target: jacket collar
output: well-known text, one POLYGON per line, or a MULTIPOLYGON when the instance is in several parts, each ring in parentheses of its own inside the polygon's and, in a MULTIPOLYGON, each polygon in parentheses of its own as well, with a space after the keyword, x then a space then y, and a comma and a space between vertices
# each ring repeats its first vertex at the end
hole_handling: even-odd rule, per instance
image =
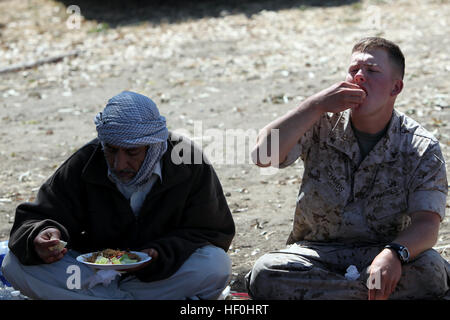
MULTIPOLYGON (((359 147, 350 122, 350 110, 345 110, 347 111, 341 112, 336 123, 330 132, 327 138, 326 143, 345 154, 356 163, 359 163, 360 154, 359 147)), ((385 135, 376 145, 367 157, 371 163, 394 162, 399 153, 400 136, 402 123, 400 114, 394 109, 385 135)))

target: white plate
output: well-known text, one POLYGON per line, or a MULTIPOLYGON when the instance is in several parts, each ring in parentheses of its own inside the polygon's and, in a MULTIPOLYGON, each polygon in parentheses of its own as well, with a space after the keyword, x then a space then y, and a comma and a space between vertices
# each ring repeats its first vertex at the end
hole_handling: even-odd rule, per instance
POLYGON ((96 269, 107 270, 124 270, 137 267, 151 260, 151 257, 146 254, 147 253, 134 251, 128 251, 135 254, 139 256, 141 260, 141 261, 135 263, 125 264, 101 264, 91 263, 84 260, 88 258, 96 252, 79 255, 76 259, 77 261, 96 269))

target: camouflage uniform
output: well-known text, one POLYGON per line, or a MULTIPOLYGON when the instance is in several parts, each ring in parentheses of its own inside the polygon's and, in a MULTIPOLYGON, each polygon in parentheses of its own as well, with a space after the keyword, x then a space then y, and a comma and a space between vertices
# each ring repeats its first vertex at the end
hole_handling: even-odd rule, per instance
MULTIPOLYGON (((303 160, 305 169, 296 207, 293 228, 287 242, 291 247, 283 251, 270 253, 260 258, 247 278, 250 293, 254 298, 287 299, 320 298, 367 298, 367 289, 365 285, 367 270, 375 256, 404 229, 410 224, 410 214, 417 211, 432 211, 444 218, 448 187, 444 160, 437 140, 414 120, 395 110, 385 135, 361 163, 359 147, 350 124, 350 110, 337 114, 326 113, 300 140, 280 167, 291 165, 299 156, 303 160), (351 264, 356 266, 363 276, 358 281, 349 281, 344 278, 345 269, 351 264)), ((431 248, 403 267, 403 275, 392 298, 423 298, 440 296, 448 290, 450 269, 449 264, 431 248)))

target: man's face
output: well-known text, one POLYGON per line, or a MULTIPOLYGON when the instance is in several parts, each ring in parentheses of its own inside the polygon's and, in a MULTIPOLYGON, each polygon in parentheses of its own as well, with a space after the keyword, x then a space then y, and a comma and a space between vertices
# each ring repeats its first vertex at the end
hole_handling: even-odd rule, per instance
POLYGON ((141 166, 145 158, 148 146, 144 146, 133 148, 124 148, 107 144, 105 143, 104 147, 104 151, 105 157, 110 169, 115 176, 125 183, 131 181, 135 177, 141 166))
POLYGON ((398 77, 392 64, 389 59, 388 53, 383 49, 374 49, 367 52, 354 52, 351 57, 351 61, 346 78, 346 81, 356 84, 362 88, 366 93, 366 97, 363 103, 352 110, 352 114, 356 114, 368 116, 376 114, 380 112, 391 112, 396 95, 402 90, 402 82, 400 78, 401 85, 399 89, 398 77))

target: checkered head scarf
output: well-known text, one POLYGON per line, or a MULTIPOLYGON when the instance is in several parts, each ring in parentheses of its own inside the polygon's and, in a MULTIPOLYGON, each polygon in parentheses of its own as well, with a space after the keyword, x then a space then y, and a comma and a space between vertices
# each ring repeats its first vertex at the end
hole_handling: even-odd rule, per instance
POLYGON ((110 167, 111 176, 115 183, 127 187, 138 187, 146 183, 151 176, 157 162, 159 162, 162 156, 167 149, 168 130, 166 126, 166 121, 164 117, 160 115, 156 105, 152 100, 145 96, 133 92, 125 91, 110 99, 103 111, 96 115, 94 120, 98 134, 98 138, 104 147, 105 143, 115 146, 126 148, 134 148, 144 146, 149 146, 144 160, 136 176, 130 181, 124 183, 114 175, 110 167))

